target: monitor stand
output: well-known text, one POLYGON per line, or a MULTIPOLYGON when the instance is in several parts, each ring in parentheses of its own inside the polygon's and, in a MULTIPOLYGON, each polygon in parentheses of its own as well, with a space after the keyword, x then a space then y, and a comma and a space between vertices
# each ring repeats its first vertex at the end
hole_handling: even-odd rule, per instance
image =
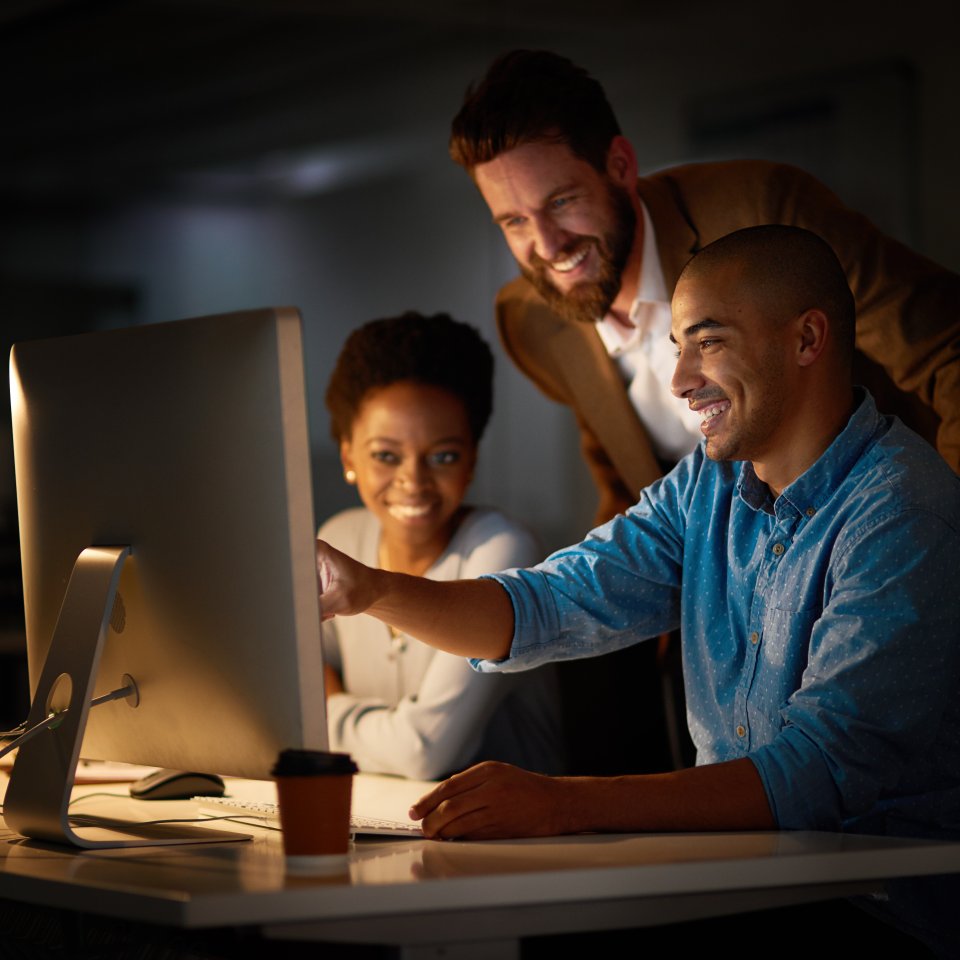
MULTIPOLYGON (((61 721, 20 746, 4 799, 3 817, 9 827, 24 837, 90 849, 98 848, 246 840, 250 835, 181 824, 139 824, 135 821, 83 817, 84 824, 71 823, 68 807, 97 671, 123 563, 130 554, 130 547, 88 547, 80 554, 73 569, 54 634, 32 702, 27 725, 31 729, 54 712, 66 710, 61 721)), ((134 681, 126 677, 133 689, 134 705, 138 700, 134 681)))

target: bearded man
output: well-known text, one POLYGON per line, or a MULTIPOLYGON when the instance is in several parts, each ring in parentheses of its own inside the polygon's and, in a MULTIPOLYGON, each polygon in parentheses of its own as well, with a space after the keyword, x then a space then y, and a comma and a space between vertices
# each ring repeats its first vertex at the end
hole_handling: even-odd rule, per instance
POLYGON ((880 404, 932 440, 954 470, 960 471, 960 278, 881 234, 866 218, 847 208, 817 180, 790 166, 757 161, 690 164, 638 178, 637 160, 599 83, 570 61, 549 52, 517 50, 500 57, 466 98, 451 127, 450 156, 469 173, 501 229, 523 275, 500 291, 496 304, 498 326, 505 348, 520 369, 550 397, 572 407, 580 427, 584 455, 600 494, 596 522, 603 522, 635 502, 638 492, 698 444, 700 418, 671 397, 670 300, 682 266, 704 245, 739 228, 769 223, 801 226, 826 239, 840 259, 857 304, 857 380, 868 385, 880 404))

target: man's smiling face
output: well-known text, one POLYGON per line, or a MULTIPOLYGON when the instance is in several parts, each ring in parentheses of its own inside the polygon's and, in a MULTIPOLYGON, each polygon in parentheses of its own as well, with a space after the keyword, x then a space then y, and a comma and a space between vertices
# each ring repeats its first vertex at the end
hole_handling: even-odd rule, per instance
POLYGON ((671 339, 677 346, 677 364, 672 383, 672 392, 701 414, 707 454, 713 460, 749 460, 760 463, 780 454, 791 435, 789 410, 792 385, 787 357, 790 326, 770 316, 770 307, 748 289, 737 266, 725 265, 688 277, 681 277, 673 297, 671 339))
POLYGON ((535 142, 519 146, 473 168, 474 179, 522 272, 561 317, 590 323, 605 316, 620 290, 622 274, 633 247, 636 228, 636 215, 629 188, 576 156, 565 143, 535 142))

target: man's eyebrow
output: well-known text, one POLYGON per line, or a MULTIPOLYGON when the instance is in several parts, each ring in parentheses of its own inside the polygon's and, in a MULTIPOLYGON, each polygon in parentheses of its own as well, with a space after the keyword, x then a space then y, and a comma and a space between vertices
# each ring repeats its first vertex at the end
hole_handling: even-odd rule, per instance
MULTIPOLYGON (((544 208, 554 199, 559 196, 579 189, 579 185, 577 181, 570 181, 570 182, 562 184, 552 190, 542 198, 538 205, 540 209, 544 208)), ((499 224, 519 215, 515 210, 509 210, 498 214, 493 214, 492 220, 494 224, 499 224)))
MULTIPOLYGON (((688 339, 695 335, 703 329, 721 328, 725 326, 723 323, 708 318, 687 327, 682 333, 684 338, 688 339)), ((669 338, 672 343, 676 344, 678 342, 671 331, 669 338)))

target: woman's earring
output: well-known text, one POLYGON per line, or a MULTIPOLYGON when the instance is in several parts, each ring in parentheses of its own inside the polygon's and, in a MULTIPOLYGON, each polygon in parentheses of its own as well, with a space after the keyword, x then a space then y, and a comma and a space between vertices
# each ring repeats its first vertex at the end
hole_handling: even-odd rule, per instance
POLYGON ((352 485, 356 483, 357 477, 356 471, 352 469, 346 469, 344 472, 344 478, 347 483, 352 485))

